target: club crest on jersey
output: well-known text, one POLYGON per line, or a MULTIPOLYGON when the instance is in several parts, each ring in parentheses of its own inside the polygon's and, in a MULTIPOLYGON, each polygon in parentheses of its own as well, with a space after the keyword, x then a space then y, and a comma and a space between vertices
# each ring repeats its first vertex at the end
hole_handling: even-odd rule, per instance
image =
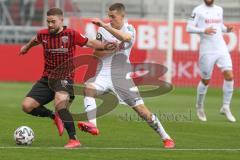
POLYGON ((63 43, 67 43, 68 41, 68 36, 62 36, 62 41, 63 43))

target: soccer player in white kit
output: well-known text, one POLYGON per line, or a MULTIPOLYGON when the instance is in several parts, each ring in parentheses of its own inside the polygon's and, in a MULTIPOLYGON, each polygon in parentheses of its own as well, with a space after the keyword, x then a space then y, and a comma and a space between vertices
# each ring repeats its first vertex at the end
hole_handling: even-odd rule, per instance
POLYGON ((133 26, 125 22, 125 6, 121 3, 114 3, 109 8, 108 15, 111 22, 107 24, 98 19, 93 19, 92 22, 99 27, 96 39, 105 42, 114 42, 118 43, 120 48, 113 53, 105 50, 95 50, 94 54, 102 60, 102 65, 100 70, 96 76, 93 80, 89 80, 85 83, 84 98, 84 106, 87 113, 88 119, 89 122, 79 122, 78 127, 82 130, 90 133, 94 135, 98 135, 99 131, 97 128, 96 118, 96 113, 92 112, 96 107, 95 96, 111 90, 118 96, 118 98, 124 102, 138 113, 138 115, 146 121, 150 127, 154 129, 161 137, 165 148, 175 148, 175 143, 165 131, 157 116, 149 111, 149 109, 145 106, 143 101, 139 94, 138 90, 132 91, 128 87, 130 83, 120 83, 123 85, 116 85, 116 82, 122 79, 118 77, 120 72, 115 71, 121 70, 125 67, 121 64, 129 63, 129 56, 135 40, 135 30, 133 26), (121 59, 122 55, 126 57, 126 59, 121 59))
POLYGON ((223 38, 223 32, 231 32, 233 28, 229 26, 227 28, 223 23, 223 9, 220 7, 214 4, 214 0, 204 0, 204 3, 194 8, 191 17, 188 22, 187 27, 187 32, 200 34, 200 44, 199 65, 201 73, 201 80, 198 85, 197 90, 197 100, 196 104, 197 114, 198 118, 202 121, 207 121, 207 119, 204 110, 204 102, 205 96, 207 92, 208 86, 213 70, 215 64, 220 68, 224 77, 223 90, 223 103, 220 113, 225 114, 227 118, 230 122, 235 122, 236 120, 232 114, 230 108, 230 104, 232 97, 234 86, 232 67, 232 61, 226 44, 223 38))

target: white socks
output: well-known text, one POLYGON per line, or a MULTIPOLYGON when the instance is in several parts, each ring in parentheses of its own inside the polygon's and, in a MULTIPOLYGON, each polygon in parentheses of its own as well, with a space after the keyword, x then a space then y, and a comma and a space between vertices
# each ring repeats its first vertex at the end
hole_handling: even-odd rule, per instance
POLYGON ((197 107, 203 107, 204 105, 205 96, 207 92, 208 86, 205 85, 201 82, 203 81, 200 81, 197 88, 197 104, 196 102, 197 107))
POLYGON ((152 115, 152 121, 148 122, 149 126, 155 130, 162 138, 163 140, 167 139, 171 139, 169 135, 167 134, 159 120, 158 117, 153 114, 152 115))
POLYGON ((229 108, 231 101, 232 97, 234 88, 234 81, 232 80, 233 81, 228 81, 224 80, 223 87, 223 105, 224 107, 228 106, 229 108))
POLYGON ((91 97, 84 97, 84 106, 85 112, 87 112, 88 121, 92 123, 97 127, 96 116, 97 111, 96 108, 96 103, 95 98, 91 97))

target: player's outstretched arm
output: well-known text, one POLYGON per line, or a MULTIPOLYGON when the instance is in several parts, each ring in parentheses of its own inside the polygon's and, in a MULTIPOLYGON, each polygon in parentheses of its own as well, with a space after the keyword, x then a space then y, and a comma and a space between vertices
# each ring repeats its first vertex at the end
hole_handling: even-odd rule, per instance
POLYGON ((112 50, 94 50, 93 55, 94 55, 100 58, 105 56, 108 55, 112 54, 116 51, 112 50))
POLYGON ((192 13, 190 18, 189 18, 187 22, 186 31, 189 33, 194 33, 199 34, 204 33, 205 29, 203 28, 199 28, 198 25, 199 17, 198 10, 197 12, 195 8, 192 13))
POLYGON ((94 18, 93 20, 92 18, 92 23, 100 27, 102 27, 112 34, 115 37, 119 40, 125 42, 130 42, 132 37, 129 33, 126 33, 111 27, 112 26, 108 25, 102 21, 98 18, 94 18))
POLYGON ((212 35, 216 33, 216 29, 215 29, 211 27, 205 28, 206 29, 202 28, 199 28, 195 26, 195 25, 190 22, 188 22, 186 30, 188 33, 196 33, 201 34, 199 33, 210 35, 212 35))
POLYGON ((201 28, 199 28, 190 23, 188 23, 186 29, 187 32, 190 33, 204 33, 205 30, 201 28))
POLYGON ((32 37, 30 41, 28 43, 21 47, 19 55, 23 55, 27 53, 30 48, 32 48, 32 47, 37 45, 40 44, 40 43, 36 41, 36 37, 34 37, 36 36, 32 37))
POLYGON ((117 44, 113 42, 103 43, 97 40, 89 40, 86 44, 87 47, 93 48, 97 50, 115 50, 117 46, 117 44))

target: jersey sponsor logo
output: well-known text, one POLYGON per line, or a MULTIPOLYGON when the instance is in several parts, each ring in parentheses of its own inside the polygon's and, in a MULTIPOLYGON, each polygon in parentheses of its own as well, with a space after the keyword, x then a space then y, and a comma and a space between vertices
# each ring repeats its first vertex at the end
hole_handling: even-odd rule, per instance
POLYGON ((206 18, 205 23, 209 24, 216 23, 221 23, 223 21, 220 19, 207 19, 206 18))
POLYGON ((57 53, 65 53, 69 52, 68 48, 58 48, 56 49, 45 49, 46 52, 57 53))

